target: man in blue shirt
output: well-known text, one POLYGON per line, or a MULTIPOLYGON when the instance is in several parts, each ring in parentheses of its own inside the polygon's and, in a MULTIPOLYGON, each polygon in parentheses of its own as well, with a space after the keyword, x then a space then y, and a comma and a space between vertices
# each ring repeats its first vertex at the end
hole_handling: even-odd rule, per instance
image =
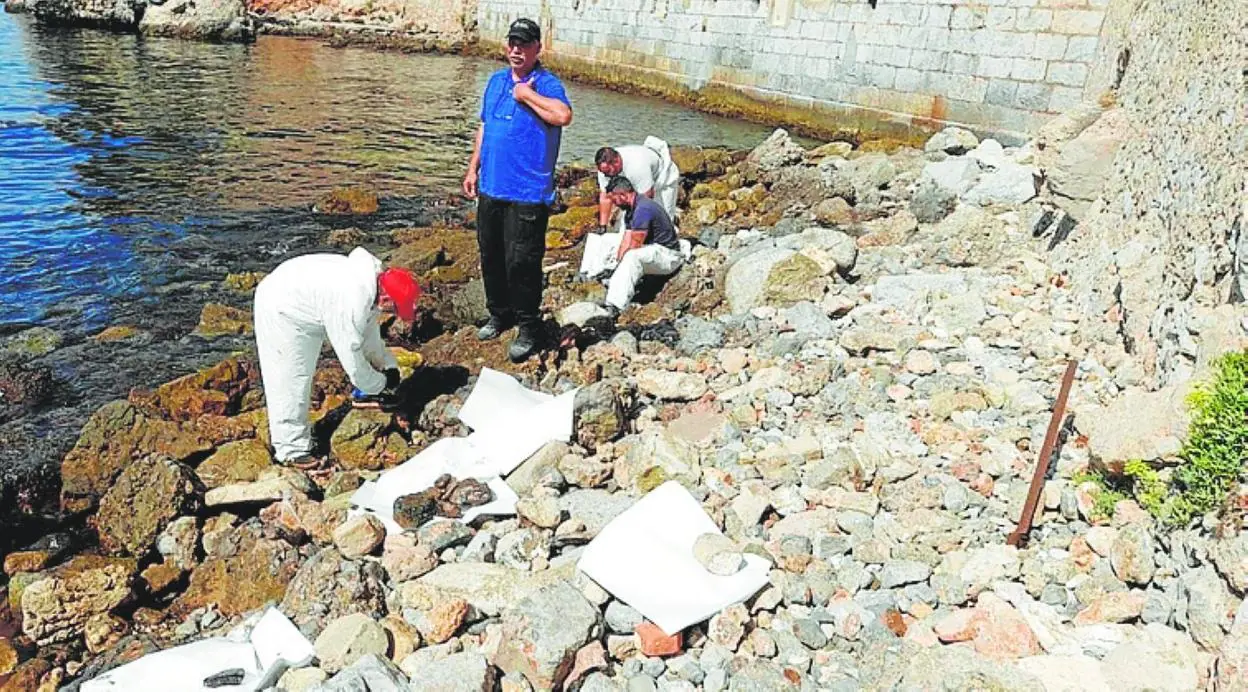
POLYGON ((624 225, 625 231, 618 250, 618 264, 609 280, 606 301, 607 308, 617 315, 625 309, 634 296, 637 284, 644 275, 670 275, 678 271, 685 260, 674 225, 664 208, 656 201, 637 192, 629 179, 623 176, 616 176, 608 182, 605 193, 611 203, 625 212, 624 225))
POLYGON ((477 334, 482 341, 495 338, 514 324, 520 328, 507 353, 513 362, 521 362, 537 350, 540 331, 540 308, 543 278, 541 269, 550 206, 555 198, 553 174, 560 147, 561 129, 572 122, 571 106, 562 83, 537 60, 542 46, 540 28, 531 20, 521 18, 512 23, 508 32, 506 57, 509 66, 492 75, 484 91, 474 149, 463 184, 464 194, 478 200, 477 225, 482 271, 490 320, 477 334))

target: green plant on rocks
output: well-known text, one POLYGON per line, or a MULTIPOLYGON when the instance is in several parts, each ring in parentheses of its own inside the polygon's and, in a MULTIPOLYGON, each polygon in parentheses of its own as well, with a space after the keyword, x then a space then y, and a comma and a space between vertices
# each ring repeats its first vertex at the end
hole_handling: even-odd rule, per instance
POLYGON ((1187 400, 1191 413, 1188 437, 1180 453, 1181 462, 1175 473, 1176 491, 1160 503, 1158 515, 1170 523, 1180 524, 1217 507, 1224 501, 1233 484, 1243 474, 1243 464, 1248 451, 1248 351, 1224 354, 1215 364, 1213 379, 1194 388, 1187 400))
POLYGON ((1173 526, 1186 524, 1194 518, 1221 506, 1233 485, 1244 473, 1244 462, 1248 454, 1248 352, 1232 352, 1216 360, 1213 378, 1196 386, 1187 398, 1191 419, 1187 438, 1179 454, 1180 462, 1170 475, 1159 471, 1147 462, 1136 460, 1126 461, 1121 476, 1112 478, 1102 473, 1085 474, 1076 481, 1092 481, 1101 488, 1094 500, 1094 513, 1098 518, 1112 516, 1114 503, 1130 496, 1158 520, 1173 526))

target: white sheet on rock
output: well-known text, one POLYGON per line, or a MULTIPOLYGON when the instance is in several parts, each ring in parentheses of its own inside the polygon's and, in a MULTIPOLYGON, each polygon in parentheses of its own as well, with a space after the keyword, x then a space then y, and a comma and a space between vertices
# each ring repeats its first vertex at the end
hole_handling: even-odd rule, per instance
POLYGON ((651 492, 610 522, 586 548, 578 564, 580 570, 617 598, 635 609, 666 633, 673 634, 714 615, 725 607, 747 599, 768 583, 770 562, 756 555, 745 555, 746 566, 734 576, 717 576, 707 571, 694 557, 693 546, 700 534, 720 531, 694 497, 676 481, 669 481, 651 492))
POLYGON ((458 479, 474 478, 488 484, 496 498, 490 503, 467 510, 459 520, 467 523, 482 515, 515 515, 516 493, 501 479, 550 441, 569 441, 572 436, 575 390, 557 396, 529 390, 509 375, 487 368, 482 370, 472 391, 459 413, 459 419, 474 430, 466 437, 440 439, 406 462, 382 474, 375 481, 365 482, 352 497, 352 515, 372 513, 382 521, 388 531, 403 531, 393 520, 393 503, 399 497, 427 489, 444 473, 458 479))
POLYGON ((241 685, 215 688, 251 692, 271 688, 288 668, 295 668, 310 664, 315 654, 313 644, 277 609, 269 608, 254 627, 246 641, 235 641, 221 637, 209 638, 149 654, 86 682, 81 687, 82 692, 198 692, 211 689, 204 686, 203 681, 210 676, 232 669, 241 669, 246 673, 241 685))

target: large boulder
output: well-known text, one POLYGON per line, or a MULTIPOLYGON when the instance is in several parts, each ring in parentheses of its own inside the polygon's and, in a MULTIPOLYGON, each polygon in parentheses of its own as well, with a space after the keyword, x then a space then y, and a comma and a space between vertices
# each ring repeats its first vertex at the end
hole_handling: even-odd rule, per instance
MULTIPOLYGON (((208 303, 202 308, 200 320, 193 333, 198 336, 209 338, 250 334, 254 331, 252 314, 248 311, 216 303, 208 303)), ((176 3, 184 0, 169 0, 176 3)))
POLYGON ((157 538, 167 525, 182 515, 193 514, 200 505, 202 488, 189 468, 168 458, 153 455, 132 463, 120 475, 112 487, 101 499, 96 519, 101 545, 106 551, 142 557, 154 547, 157 538))
POLYGON ((93 616, 110 611, 125 601, 131 594, 131 585, 138 566, 134 559, 84 555, 72 559, 64 565, 34 577, 21 591, 20 600, 23 632, 40 645, 67 641, 81 636, 87 623, 93 616))
POLYGON ((415 451, 398 429, 391 414, 383 412, 355 409, 348 414, 331 435, 330 445, 332 453, 343 468, 374 470, 392 467, 410 458, 415 451))
POLYGON ((1059 205, 1076 218, 1083 218, 1094 200, 1100 197, 1111 172, 1119 148, 1130 132, 1130 126, 1127 118, 1121 109, 1116 108, 1107 111, 1089 127, 1073 139, 1060 145, 1056 158, 1046 170, 1047 185, 1055 195, 1059 205))
POLYGON ((970 158, 958 157, 930 163, 923 168, 919 181, 919 187, 932 186, 938 189, 957 196, 964 194, 974 187, 981 174, 980 164, 970 158))
POLYGON ((246 4, 241 0, 164 0, 164 2, 148 4, 138 24, 139 31, 146 35, 219 41, 253 41, 257 32, 255 25, 248 15, 246 4))
POLYGON ((781 128, 776 130, 761 144, 749 153, 746 162, 762 172, 770 172, 775 171, 783 167, 800 163, 805 155, 805 150, 791 139, 787 131, 781 128))
POLYGON ((235 358, 231 358, 204 369, 161 385, 152 391, 133 390, 128 399, 147 414, 177 421, 195 421, 206 415, 231 416, 241 412, 247 395, 259 381, 259 371, 253 362, 235 358))
POLYGON ((199 608, 214 604, 222 615, 233 617, 255 610, 270 601, 281 601, 299 566, 299 552, 287 541, 264 538, 260 528, 253 522, 232 530, 226 535, 218 539, 218 548, 192 573, 188 589, 173 603, 173 612, 181 617, 199 608))
POLYGON ((724 293, 733 314, 744 314, 764 303, 767 278, 774 267, 795 255, 794 249, 771 247, 749 253, 738 259, 729 267, 725 279, 724 293))
POLYGON ((576 653, 584 645, 601 634, 600 612, 577 589, 563 580, 518 601, 503 614, 503 641, 493 662, 505 672, 524 675, 536 689, 558 689, 571 671, 576 653))
POLYGON ((828 285, 826 267, 805 254, 796 253, 773 265, 767 275, 763 288, 763 304, 783 307, 806 301, 816 302, 821 299, 828 285))
POLYGON ((1115 473, 1121 472, 1124 464, 1130 460, 1154 461, 1173 457, 1179 453, 1186 432, 1188 417, 1184 401, 1188 387, 1179 385, 1152 392, 1131 388, 1106 406, 1085 406, 1076 409, 1075 427, 1088 438, 1088 447, 1093 459, 1115 473))
POLYGON ((971 131, 955 126, 950 126, 932 136, 925 145, 924 150, 929 153, 943 152, 952 155, 959 155, 964 154, 978 146, 979 140, 971 131))
POLYGON ((135 0, 35 0, 30 6, 39 22, 48 25, 68 25, 79 26, 83 25, 116 30, 131 31, 137 26, 137 22, 145 3, 135 0))
POLYGON ((1038 189, 1038 173, 1034 167, 1006 161, 1002 163, 993 171, 984 175, 976 185, 962 196, 969 203, 982 205, 1003 204, 1020 204, 1028 201, 1035 197, 1038 189))
POLYGON ((264 471, 273 466, 273 457, 267 445, 255 438, 227 443, 221 447, 195 469, 195 473, 206 488, 214 488, 233 483, 256 481, 264 471))
POLYGON ((161 455, 174 461, 186 461, 211 450, 214 446, 189 424, 163 420, 145 415, 127 401, 116 401, 105 405, 95 412, 84 427, 77 442, 64 459, 61 466, 62 507, 71 512, 88 509, 111 488, 113 482, 133 459, 152 454, 161 455))
POLYGON ((346 560, 334 547, 326 547, 301 566, 288 586, 280 608, 306 635, 311 636, 323 629, 328 622, 350 614, 361 613, 371 618, 379 618, 386 614, 384 584, 386 576, 382 566, 374 561, 360 561, 346 560))

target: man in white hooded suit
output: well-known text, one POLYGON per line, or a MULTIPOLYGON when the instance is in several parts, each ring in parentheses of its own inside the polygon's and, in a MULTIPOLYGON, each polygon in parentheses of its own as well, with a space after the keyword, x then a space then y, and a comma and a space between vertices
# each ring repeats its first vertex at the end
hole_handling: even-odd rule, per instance
POLYGON ((413 276, 403 269, 382 269, 382 263, 366 250, 357 247, 347 256, 332 254, 309 254, 284 261, 260 282, 254 294, 254 326, 272 444, 277 462, 303 468, 315 468, 324 462, 312 456, 312 439, 309 412, 313 377, 324 341, 328 339, 352 384, 365 396, 375 396, 398 388, 400 377, 397 361, 384 345, 378 320, 380 310, 394 310, 402 320, 411 322, 421 289, 413 276))

